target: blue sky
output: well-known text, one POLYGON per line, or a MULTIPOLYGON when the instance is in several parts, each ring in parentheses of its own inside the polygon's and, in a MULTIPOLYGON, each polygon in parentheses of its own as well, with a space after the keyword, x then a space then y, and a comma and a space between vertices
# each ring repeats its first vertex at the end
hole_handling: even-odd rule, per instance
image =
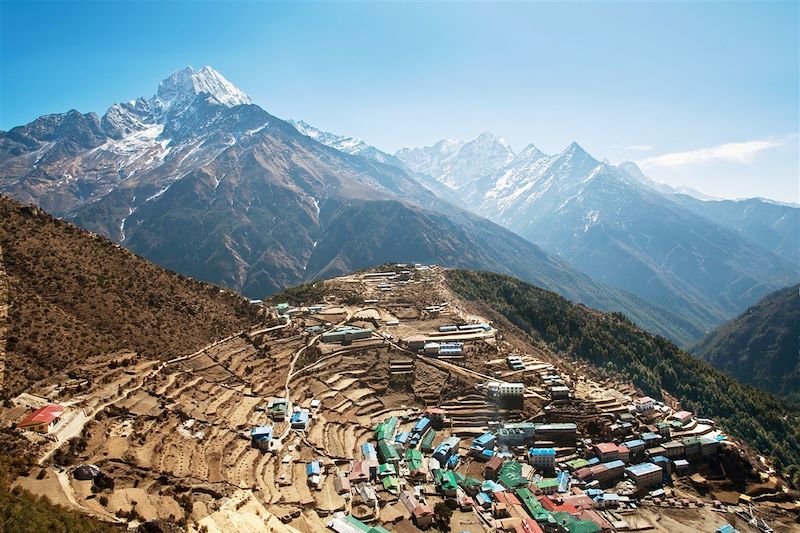
POLYGON ((730 198, 756 196, 799 202, 798 163, 800 12, 797 3, 661 3, 489 4, 289 3, 111 2, 2 3, 0 63, 0 128, 6 130, 43 114, 75 109, 102 113, 111 103, 153 94, 160 79, 187 65, 211 65, 278 117, 302 119, 326 130, 357 136, 389 152, 402 146, 430 144, 444 137, 471 138, 486 130, 505 137, 518 151, 531 141, 546 152, 558 152, 575 139, 597 158, 638 160, 648 175, 675 185, 688 185, 708 194, 730 198))

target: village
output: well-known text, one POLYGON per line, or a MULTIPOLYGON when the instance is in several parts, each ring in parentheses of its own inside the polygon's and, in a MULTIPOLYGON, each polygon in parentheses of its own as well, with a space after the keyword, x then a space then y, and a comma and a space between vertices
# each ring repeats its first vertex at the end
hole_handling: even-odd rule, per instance
POLYGON ((39 479, 20 479, 21 486, 111 521, 183 518, 188 530, 223 531, 235 524, 247 530, 366 532, 435 530, 582 533, 617 531, 689 531, 731 533, 737 531, 791 531, 791 507, 781 503, 782 482, 712 421, 683 409, 669 398, 662 402, 541 347, 513 331, 509 324, 481 315, 447 291, 438 266, 394 265, 325 281, 325 292, 299 304, 252 302, 264 308, 263 323, 188 356, 109 369, 92 379, 92 389, 61 387, 22 396, 0 414, 41 447, 44 466, 71 437, 82 436, 72 464, 54 465, 39 479), (112 488, 97 485, 97 479, 113 479, 112 488))

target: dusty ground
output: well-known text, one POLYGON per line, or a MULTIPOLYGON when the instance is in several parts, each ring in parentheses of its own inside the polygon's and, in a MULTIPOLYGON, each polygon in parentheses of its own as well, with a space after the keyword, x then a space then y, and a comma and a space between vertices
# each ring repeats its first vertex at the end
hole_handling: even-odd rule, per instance
MULTIPOLYGON (((625 407, 634 391, 631 387, 594 379, 578 365, 543 350, 498 317, 486 315, 466 302, 457 301, 442 284, 440 271, 431 270, 409 284, 394 284, 391 292, 377 290, 378 280, 366 281, 358 274, 327 282, 331 293, 321 314, 296 316, 284 327, 274 316, 269 324, 255 324, 248 334, 235 336, 167 364, 157 361, 137 361, 112 368, 101 357, 86 366, 87 385, 76 390, 52 389, 32 392, 67 406, 70 412, 85 412, 87 419, 71 464, 94 464, 114 480, 114 488, 94 494, 90 482, 78 481, 48 460, 44 479, 20 478, 19 485, 57 502, 111 519, 116 515, 171 519, 184 523, 194 532, 204 527, 209 531, 325 531, 330 514, 339 510, 370 517, 375 511, 336 494, 333 483, 337 472, 348 473, 350 460, 361 458, 360 445, 374 438, 374 425, 390 416, 400 417, 402 430, 407 430, 426 406, 441 406, 451 422, 438 433, 435 444, 453 434, 468 437, 484 432, 492 421, 531 419, 542 415, 545 402, 539 374, 556 370, 568 379, 581 403, 606 414, 625 407), (399 340, 409 336, 434 334, 439 326, 468 320, 481 322, 492 319, 497 330, 486 338, 466 342, 464 361, 452 363, 418 357, 404 350, 399 340), (529 386, 522 411, 507 411, 490 404, 474 385, 493 378, 496 373, 529 386), (264 409, 270 399, 287 393, 292 405, 309 409, 313 400, 321 401, 306 431, 291 431, 286 422, 272 423, 264 409), (321 343, 318 334, 305 332, 305 327, 348 322, 375 330, 372 338, 345 345, 321 343), (248 432, 254 426, 272 424, 281 447, 273 453, 252 449, 248 432), (320 487, 310 487, 306 477, 306 463, 320 459, 326 471, 320 487), (522 356, 526 369, 512 373, 504 358, 512 354, 522 356), (398 361, 412 369, 400 379, 391 370, 398 361), (437 316, 424 312, 426 305, 448 303, 437 316), (378 303, 353 304, 358 298, 378 303), (387 326, 389 320, 399 320, 399 325, 387 326)), ((656 531, 714 531, 719 514, 709 509, 687 510, 646 507, 628 520, 656 531)), ((382 505, 379 518, 391 531, 417 531, 397 496, 378 490, 382 505)), ((485 526, 476 513, 454 513, 452 531, 483 531, 485 526)), ((41 397, 19 397, 18 406, 0 410, 0 420, 10 423, 41 397)), ((458 470, 479 479, 482 465, 467 459, 458 470)), ((54 451, 68 446, 31 435, 54 451)), ((132 354, 116 354, 116 360, 125 361, 132 354)), ((559 450, 559 455, 574 453, 574 449, 559 450)))

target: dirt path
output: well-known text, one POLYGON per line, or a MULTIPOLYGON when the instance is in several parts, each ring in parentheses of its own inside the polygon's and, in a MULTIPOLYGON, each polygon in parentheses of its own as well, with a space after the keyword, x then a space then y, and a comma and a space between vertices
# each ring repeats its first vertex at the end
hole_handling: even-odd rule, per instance
POLYGON ((145 375, 137 385, 121 389, 117 395, 104 402, 97 405, 89 412, 83 411, 84 416, 76 415, 75 421, 70 421, 69 425, 64 428, 64 432, 59 431, 57 435, 58 438, 57 445, 45 451, 38 461, 38 464, 43 464, 62 444, 75 437, 81 434, 86 424, 96 416, 98 412, 113 404, 126 398, 128 394, 137 391, 142 388, 149 379, 159 373, 167 366, 168 362, 163 362, 154 370, 145 375))
MULTIPOLYGON (((316 335, 302 347, 297 350, 294 355, 287 370, 287 375, 284 388, 284 396, 288 401, 290 397, 290 384, 296 372, 294 370, 297 361, 304 351, 312 346, 318 341, 322 334, 316 335)), ((287 437, 291 430, 291 425, 288 423, 280 437, 276 439, 280 443, 279 448, 282 447, 283 441, 287 437)), ((333 326, 333 328, 343 325, 349 320, 352 315, 352 311, 348 310, 345 318, 333 326)))
POLYGON ((124 523, 124 521, 109 513, 99 513, 92 509, 85 507, 78 502, 75 492, 69 481, 69 478, 66 470, 54 470, 54 472, 62 490, 69 503, 77 509, 84 513, 91 515, 100 516, 105 519, 120 523, 124 523))
POLYGON ((130 386, 119 391, 117 395, 102 403, 97 405, 89 412, 84 411, 85 415, 79 422, 70 424, 67 433, 58 435, 58 444, 50 449, 45 451, 38 461, 38 464, 43 464, 62 444, 70 439, 79 435, 90 420, 93 420, 96 415, 107 407, 119 401, 124 399, 130 394, 140 389, 152 378, 158 374, 169 365, 188 360, 198 356, 208 350, 241 334, 243 332, 238 332, 221 339, 217 340, 189 355, 175 358, 163 362, 156 368, 144 375, 135 386, 130 386))
POLYGON ((265 333, 288 327, 291 322, 290 318, 285 324, 269 327, 262 328, 254 331, 249 332, 248 334, 252 337, 265 333))

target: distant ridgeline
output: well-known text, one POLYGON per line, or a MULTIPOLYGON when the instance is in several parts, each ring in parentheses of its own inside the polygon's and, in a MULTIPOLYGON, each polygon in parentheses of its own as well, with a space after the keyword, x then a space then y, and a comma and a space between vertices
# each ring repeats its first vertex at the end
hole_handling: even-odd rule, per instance
POLYGON ((691 350, 696 356, 729 373, 741 381, 782 396, 800 405, 800 285, 794 285, 770 294, 735 318, 716 329, 691 350))
POLYGON ((636 327, 623 315, 602 313, 573 304, 559 296, 508 276, 493 273, 457 270, 448 272, 449 286, 464 299, 482 302, 490 306, 519 328, 546 343, 554 350, 573 354, 599 367, 625 376, 651 396, 662 398, 664 390, 677 398, 685 408, 715 419, 731 434, 744 440, 761 453, 771 458, 777 468, 785 470, 791 465, 800 465, 800 430, 798 412, 787 408, 785 403, 768 393, 740 383, 732 377, 689 355, 664 338, 652 335, 636 327))

